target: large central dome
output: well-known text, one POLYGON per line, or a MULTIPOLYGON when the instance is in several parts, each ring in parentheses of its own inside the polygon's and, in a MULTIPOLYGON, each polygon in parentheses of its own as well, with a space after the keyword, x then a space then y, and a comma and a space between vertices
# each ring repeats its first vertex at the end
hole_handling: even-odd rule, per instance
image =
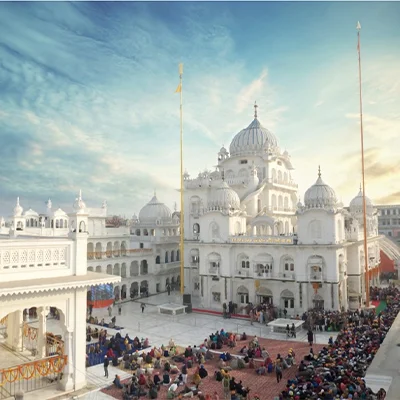
POLYGON ((257 105, 255 105, 255 110, 254 119, 248 127, 240 131, 233 139, 230 145, 230 152, 231 156, 237 156, 247 154, 261 153, 268 147, 277 147, 277 140, 274 134, 264 127, 262 126, 257 117, 257 105))

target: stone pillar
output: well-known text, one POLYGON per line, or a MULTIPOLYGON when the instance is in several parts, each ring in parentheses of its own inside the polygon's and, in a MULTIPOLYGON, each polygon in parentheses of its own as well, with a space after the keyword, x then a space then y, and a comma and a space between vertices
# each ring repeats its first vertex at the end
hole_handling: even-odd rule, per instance
POLYGON ((37 358, 40 359, 46 357, 46 324, 47 318, 46 318, 49 308, 47 307, 41 307, 37 309, 39 321, 38 322, 38 327, 37 348, 37 358))
POLYGON ((333 298, 334 310, 339 310, 340 312, 339 295, 339 284, 332 284, 334 283, 330 284, 333 286, 333 298))
POLYGON ((73 345, 73 332, 65 328, 63 337, 64 341, 64 354, 68 356, 68 360, 63 372, 63 376, 59 383, 59 388, 64 391, 68 391, 73 389, 74 387, 73 377, 74 369, 73 345))
POLYGON ((295 298, 294 311, 294 316, 295 316, 300 313, 300 287, 301 283, 296 282, 294 283, 295 287, 294 294, 295 298))
POLYGON ((75 329, 73 333, 72 352, 73 358, 72 360, 74 369, 73 370, 74 389, 78 390, 86 386, 86 352, 83 350, 86 349, 86 310, 84 305, 86 304, 86 289, 75 289, 75 329))
POLYGON ((22 311, 18 310, 13 312, 8 315, 7 326, 7 336, 6 343, 8 347, 15 351, 21 351, 22 347, 22 329, 21 331, 22 323, 22 311))

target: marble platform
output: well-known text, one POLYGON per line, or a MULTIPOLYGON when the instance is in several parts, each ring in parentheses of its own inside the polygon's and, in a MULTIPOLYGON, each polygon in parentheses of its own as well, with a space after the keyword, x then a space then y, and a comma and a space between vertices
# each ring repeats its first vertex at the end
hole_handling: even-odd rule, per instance
POLYGON ((272 332, 279 333, 286 333, 287 324, 291 328, 293 324, 294 324, 296 332, 297 333, 301 332, 304 321, 300 320, 297 320, 280 318, 267 323, 267 326, 271 327, 271 334, 272 332))
POLYGON ((186 306, 185 306, 181 304, 170 303, 166 303, 158 306, 158 312, 164 314, 174 315, 185 314, 186 312, 186 306))

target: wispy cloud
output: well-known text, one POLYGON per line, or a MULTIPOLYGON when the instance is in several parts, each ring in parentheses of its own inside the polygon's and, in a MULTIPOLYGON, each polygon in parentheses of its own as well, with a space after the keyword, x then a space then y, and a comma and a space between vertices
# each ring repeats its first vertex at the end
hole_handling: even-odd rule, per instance
MULTIPOLYGON (((9 213, 11 201, 18 195, 32 207, 42 207, 45 199, 52 197, 57 205, 69 209, 77 191, 82 187, 87 204, 97 205, 106 197, 112 211, 133 214, 151 198, 153 188, 171 208, 177 197, 176 189, 179 185, 179 96, 174 92, 178 82, 177 66, 180 61, 185 65, 183 90, 185 166, 193 176, 201 169, 214 167, 219 148, 223 143, 227 147, 235 134, 252 122, 254 100, 258 105, 259 120, 277 135, 280 145, 290 151, 302 193, 315 180, 317 164, 323 164, 324 178, 348 201, 355 192, 359 183, 357 76, 354 54, 326 50, 323 57, 318 35, 306 36, 319 30, 308 10, 290 29, 280 30, 287 16, 274 6, 274 18, 267 24, 254 20, 273 8, 270 4, 190 3, 107 3, 99 2, 57 3, 0 3, 0 166, 2 173, 0 213, 9 213), (295 32, 297 47, 290 50, 295 32)), ((388 50, 387 54, 373 57, 375 49, 368 49, 364 79, 366 147, 380 150, 366 156, 371 195, 375 198, 397 192, 399 187, 385 188, 396 169, 396 153, 399 146, 400 57, 388 50)), ((343 43, 343 37, 335 34, 333 46, 343 43)), ((339 27, 333 16, 332 26, 339 27)))

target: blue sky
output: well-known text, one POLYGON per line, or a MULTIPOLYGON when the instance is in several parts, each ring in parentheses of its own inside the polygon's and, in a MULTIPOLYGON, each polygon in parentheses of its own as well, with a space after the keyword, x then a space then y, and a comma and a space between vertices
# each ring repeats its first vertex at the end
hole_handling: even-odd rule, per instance
POLYGON ((399 158, 400 128, 400 3, 341 2, 329 3, 104 3, 44 3, 0 3, 0 213, 10 215, 16 197, 20 196, 23 207, 43 211, 46 198, 51 197, 54 205, 70 209, 77 192, 81 188, 88 206, 100 206, 103 199, 107 199, 110 211, 130 216, 149 201, 155 188, 159 198, 172 208, 178 199, 179 173, 179 96, 174 92, 178 83, 178 62, 184 62, 184 110, 185 166, 192 176, 215 165, 218 151, 222 144, 228 147, 234 135, 251 122, 255 99, 259 105, 258 114, 263 125, 275 133, 282 148, 289 151, 296 170, 294 175, 300 186, 300 197, 315 180, 319 163, 325 180, 346 204, 357 193, 360 180, 356 22, 360 20, 362 28, 363 89, 367 182, 367 193, 375 202, 400 203, 399 158))

